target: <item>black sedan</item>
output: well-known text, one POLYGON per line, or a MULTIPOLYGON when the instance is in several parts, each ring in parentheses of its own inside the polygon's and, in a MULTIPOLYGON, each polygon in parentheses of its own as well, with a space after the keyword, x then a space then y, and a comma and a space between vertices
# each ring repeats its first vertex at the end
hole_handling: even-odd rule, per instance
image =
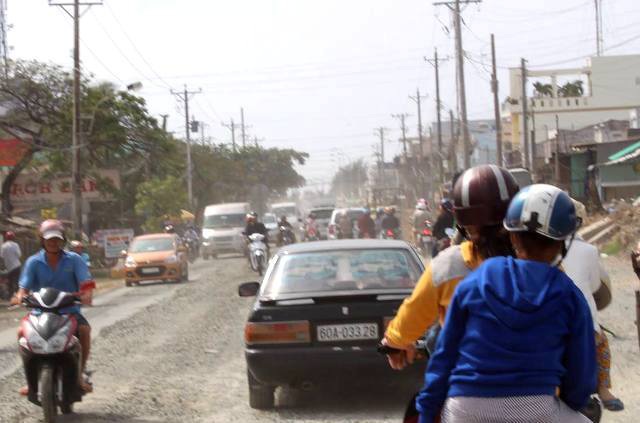
POLYGON ((245 328, 246 355, 250 405, 254 408, 271 408, 274 404, 274 389, 280 385, 307 388, 328 380, 360 380, 370 378, 384 383, 393 378, 408 378, 419 387, 425 363, 417 363, 401 373, 390 369, 384 356, 376 353, 376 347, 383 334, 387 324, 395 314, 403 299, 409 295, 424 270, 423 263, 413 248, 403 241, 379 240, 366 239, 316 242, 290 245, 280 249, 269 265, 262 284, 250 282, 241 285, 238 292, 242 296, 258 295, 245 328))

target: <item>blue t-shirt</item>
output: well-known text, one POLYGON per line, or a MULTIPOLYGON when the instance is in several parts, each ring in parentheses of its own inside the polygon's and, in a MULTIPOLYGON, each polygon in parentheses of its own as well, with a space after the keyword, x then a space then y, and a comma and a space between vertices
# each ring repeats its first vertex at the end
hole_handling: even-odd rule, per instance
MULTIPOLYGON (((47 263, 45 250, 42 250, 27 259, 22 271, 19 282, 19 286, 34 292, 46 287, 51 287, 66 292, 79 292, 81 283, 92 279, 89 269, 82 257, 73 252, 62 251, 60 259, 55 270, 47 263)), ((64 313, 80 313, 80 306, 71 306, 60 311, 64 313)))

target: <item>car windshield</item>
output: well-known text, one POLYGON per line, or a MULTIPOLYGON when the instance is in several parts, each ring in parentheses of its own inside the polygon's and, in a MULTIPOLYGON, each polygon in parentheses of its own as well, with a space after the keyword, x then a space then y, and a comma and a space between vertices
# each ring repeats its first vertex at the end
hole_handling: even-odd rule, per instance
POLYGON ((174 243, 172 238, 166 238, 161 238, 139 239, 133 241, 129 249, 130 253, 154 252, 163 251, 169 251, 174 249, 174 243))
POLYGON ((279 258, 265 286, 264 295, 274 297, 285 294, 297 294, 339 291, 394 289, 412 289, 419 278, 421 272, 418 264, 409 251, 402 249, 359 249, 355 250, 325 251, 286 255, 279 258))
POLYGON ((281 215, 290 216, 296 216, 296 208, 292 206, 287 206, 285 207, 277 207, 272 209, 273 214, 277 216, 283 216, 281 215))
POLYGON ((277 223, 277 219, 276 219, 275 215, 271 214, 265 214, 262 220, 264 224, 273 224, 277 223))
POLYGON ((204 222, 203 227, 207 229, 234 228, 237 227, 245 227, 245 214, 220 214, 218 215, 210 215, 204 217, 204 222))
POLYGON ((332 215, 333 209, 320 209, 318 210, 312 210, 312 213, 314 213, 317 219, 330 219, 331 215, 332 215))

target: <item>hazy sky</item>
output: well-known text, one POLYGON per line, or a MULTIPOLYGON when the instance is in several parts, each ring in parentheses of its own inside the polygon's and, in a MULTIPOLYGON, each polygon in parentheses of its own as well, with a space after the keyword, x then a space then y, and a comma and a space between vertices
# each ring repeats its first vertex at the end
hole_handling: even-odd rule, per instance
MULTIPOLYGON (((292 147, 310 153, 312 159, 300 170, 311 184, 327 183, 339 165, 357 157, 373 161, 374 127, 383 126, 390 129, 386 152, 387 158, 400 150, 398 122, 390 114, 407 112, 411 137, 416 135, 416 105, 407 97, 419 89, 430 97, 424 101, 423 118, 426 123, 435 119, 433 67, 422 59, 437 47, 442 57, 454 53, 450 11, 444 6, 435 7, 429 0, 104 0, 104 5, 92 7, 81 20, 81 54, 84 71, 123 87, 138 80, 145 85, 140 92, 154 115, 169 114, 169 130, 184 136, 184 109, 169 92, 170 88, 203 89, 190 104, 194 118, 207 123, 206 133, 219 142, 230 142, 230 132, 221 126, 221 120, 240 119, 240 107, 244 107, 248 133, 260 137, 264 146, 292 147)), ((502 100, 508 93, 508 66, 518 66, 520 57, 526 57, 532 67, 584 65, 584 57, 595 52, 594 0, 487 0, 464 7, 463 45, 469 59, 466 70, 469 118, 493 118, 493 109, 489 83, 490 60, 489 33, 495 32, 502 100)), ((8 0, 10 57, 54 62, 72 67, 72 20, 58 7, 50 7, 47 0, 8 0)), ((640 6, 637 0, 603 0, 604 40, 607 54, 640 54, 640 6)), ((441 66, 442 100, 446 108, 455 108, 455 81, 454 60, 447 61, 441 66)))

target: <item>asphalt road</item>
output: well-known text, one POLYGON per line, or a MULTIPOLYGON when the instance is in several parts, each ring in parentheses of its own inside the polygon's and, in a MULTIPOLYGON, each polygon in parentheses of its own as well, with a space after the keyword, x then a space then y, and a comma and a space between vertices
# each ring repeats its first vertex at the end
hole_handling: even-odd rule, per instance
MULTIPOLYGON (((84 310, 93 327, 94 339, 89 368, 94 371, 93 379, 95 391, 74 407, 77 414, 58 418, 60 422, 270 422, 274 421, 343 422, 400 422, 404 407, 413 389, 400 386, 373 386, 356 381, 306 392, 289 389, 278 390, 276 396, 277 408, 272 411, 259 411, 249 408, 243 345, 243 328, 252 300, 236 296, 239 282, 257 279, 242 258, 231 257, 210 261, 198 261, 191 268, 191 281, 183 284, 149 284, 138 287, 117 289, 96 298, 93 307, 84 310)), ((15 324, 6 324, 5 328, 0 327, 0 422, 37 422, 41 420, 41 410, 15 393, 25 380, 16 354, 15 324)))

